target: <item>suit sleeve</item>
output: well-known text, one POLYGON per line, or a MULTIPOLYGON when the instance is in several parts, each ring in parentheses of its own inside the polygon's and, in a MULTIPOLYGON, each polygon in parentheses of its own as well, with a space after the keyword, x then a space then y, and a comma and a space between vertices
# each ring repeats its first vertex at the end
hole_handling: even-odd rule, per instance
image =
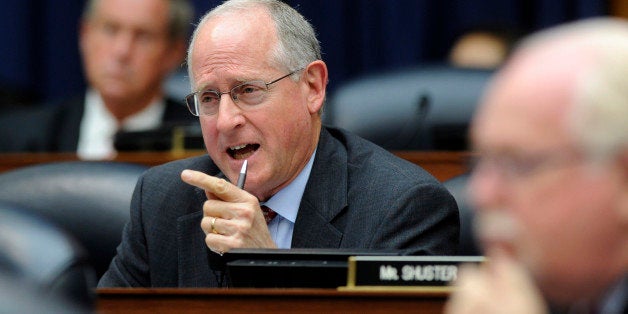
POLYGON ((144 235, 142 216, 142 195, 143 177, 141 177, 136 185, 131 202, 131 218, 129 223, 124 227, 121 244, 117 247, 117 254, 113 259, 108 269, 98 282, 98 287, 145 287, 150 286, 150 280, 146 239, 144 235))

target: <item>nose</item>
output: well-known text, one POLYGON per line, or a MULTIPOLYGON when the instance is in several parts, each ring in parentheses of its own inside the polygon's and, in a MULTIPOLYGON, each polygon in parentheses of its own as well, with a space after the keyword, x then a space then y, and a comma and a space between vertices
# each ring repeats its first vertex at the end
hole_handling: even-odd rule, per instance
POLYGON ((216 126, 219 132, 228 132, 234 129, 241 127, 245 122, 245 118, 241 109, 234 101, 229 93, 226 93, 221 96, 218 111, 216 115, 216 126))
POLYGON ((134 35, 129 32, 125 32, 119 31, 114 38, 113 46, 113 50, 116 56, 121 59, 124 59, 129 57, 133 48, 134 40, 134 35))

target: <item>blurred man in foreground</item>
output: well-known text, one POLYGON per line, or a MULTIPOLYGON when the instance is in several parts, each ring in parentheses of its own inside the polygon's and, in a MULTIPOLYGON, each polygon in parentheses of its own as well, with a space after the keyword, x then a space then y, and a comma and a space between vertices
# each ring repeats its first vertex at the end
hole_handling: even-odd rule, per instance
MULTIPOLYGON (((19 151, 42 152, 75 151, 83 159, 106 159, 115 156, 114 135, 119 131, 140 131, 153 129, 166 124, 183 124, 192 122, 182 102, 169 99, 165 97, 162 85, 167 76, 182 63, 187 45, 187 37, 193 14, 191 5, 185 0, 91 0, 86 3, 80 28, 80 48, 86 79, 89 86, 84 95, 34 109, 29 109, 0 117, 0 151, 19 151)), ((58 73, 60 79, 64 73, 58 73)))
POLYGON ((548 311, 575 313, 626 313, 628 296, 628 22, 619 20, 597 19, 559 27, 528 38, 494 79, 473 122, 471 137, 479 159, 470 182, 470 194, 478 211, 478 232, 489 260, 483 267, 466 269, 460 273, 458 286, 447 307, 448 313, 542 313, 548 311))

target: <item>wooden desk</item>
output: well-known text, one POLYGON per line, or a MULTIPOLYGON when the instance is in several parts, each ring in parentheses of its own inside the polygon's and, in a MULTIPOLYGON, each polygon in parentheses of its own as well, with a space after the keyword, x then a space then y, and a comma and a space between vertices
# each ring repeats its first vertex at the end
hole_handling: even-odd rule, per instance
MULTIPOLYGON (((468 152, 430 151, 394 151, 393 153, 400 157, 419 165, 431 173, 438 179, 442 181, 467 171, 467 161, 470 155, 468 152)), ((75 153, 9 153, 7 154, 0 154, 0 172, 40 163, 79 160, 75 153)), ((113 160, 117 161, 143 164, 149 166, 153 166, 179 159, 205 154, 205 151, 186 151, 178 153, 166 152, 129 152, 121 153, 113 160)))
POLYGON ((442 182, 453 177, 469 171, 469 160, 471 156, 471 153, 466 151, 393 151, 394 154, 398 156, 422 167, 442 182))
POLYGON ((97 309, 99 313, 255 313, 295 313, 299 314, 316 313, 330 314, 335 313, 380 313, 384 314, 403 313, 442 313, 448 293, 440 291, 408 291, 388 292, 340 291, 333 289, 189 289, 125 289, 118 288, 114 289, 97 289, 97 309))

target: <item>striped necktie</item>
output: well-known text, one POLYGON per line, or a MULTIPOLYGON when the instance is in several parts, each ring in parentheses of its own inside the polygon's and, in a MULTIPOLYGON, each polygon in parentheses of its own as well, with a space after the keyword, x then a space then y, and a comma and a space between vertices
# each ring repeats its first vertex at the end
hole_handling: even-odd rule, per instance
POLYGON ((267 224, 269 224, 272 220, 274 218, 277 216, 277 213, 268 207, 264 205, 262 205, 261 208, 265 219, 267 224))

